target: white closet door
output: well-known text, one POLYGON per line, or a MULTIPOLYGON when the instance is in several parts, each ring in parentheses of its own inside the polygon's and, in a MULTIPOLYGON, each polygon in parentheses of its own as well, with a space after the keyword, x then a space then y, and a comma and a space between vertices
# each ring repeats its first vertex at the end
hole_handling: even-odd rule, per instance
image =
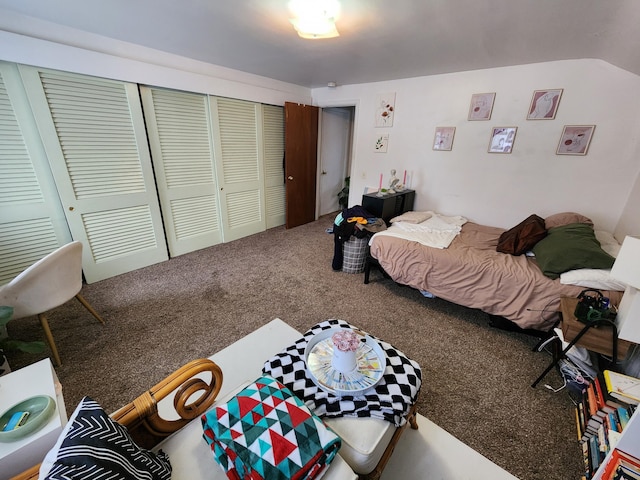
POLYGON ((214 129, 216 168, 219 186, 223 239, 226 242, 266 230, 264 199, 263 163, 261 135, 257 133, 261 131, 262 119, 259 111, 262 105, 245 101, 222 98, 210 97, 211 117, 218 120, 218 130, 214 129))
POLYGON ((268 105, 263 105, 262 109, 264 146, 265 194, 266 228, 272 228, 285 224, 285 215, 286 211, 285 200, 284 155, 284 111, 283 107, 268 105))
POLYGON ((87 282, 94 282, 168 259, 137 85, 67 73, 20 66, 20 70, 47 154, 73 239, 83 241, 83 267, 87 282))
POLYGON ((221 243, 222 239, 219 216, 218 196, 215 178, 213 150, 207 95, 174 91, 148 87, 140 87, 160 202, 171 257, 221 243))
POLYGON ((54 183, 19 74, 17 65, 0 62, 0 285, 7 283, 25 269, 71 239, 54 183))

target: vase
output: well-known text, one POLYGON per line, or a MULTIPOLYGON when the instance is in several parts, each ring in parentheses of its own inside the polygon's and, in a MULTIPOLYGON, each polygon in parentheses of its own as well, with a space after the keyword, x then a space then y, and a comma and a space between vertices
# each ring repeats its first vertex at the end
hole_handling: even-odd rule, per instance
POLYGON ((332 367, 336 370, 342 373, 349 373, 354 371, 357 367, 357 351, 360 344, 359 336, 351 330, 344 329, 332 335, 333 348, 332 367))

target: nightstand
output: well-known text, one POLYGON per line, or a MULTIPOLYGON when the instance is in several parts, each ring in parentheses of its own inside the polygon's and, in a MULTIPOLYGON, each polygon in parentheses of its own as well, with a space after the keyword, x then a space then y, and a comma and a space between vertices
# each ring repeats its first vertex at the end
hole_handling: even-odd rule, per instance
POLYGON ((41 395, 48 395, 56 401, 56 411, 45 426, 23 439, 6 443, 0 443, 0 477, 9 478, 42 461, 47 452, 53 447, 67 420, 67 415, 61 388, 54 369, 49 359, 45 359, 0 377, 0 414, 20 402, 34 396, 41 395))
POLYGON ((381 218, 387 223, 392 218, 413 209, 415 194, 414 190, 407 189, 396 193, 382 196, 378 196, 377 193, 365 194, 362 198, 361 206, 366 210, 377 218, 381 218))
POLYGON ((593 321, 586 323, 581 322, 573 315, 579 298, 562 297, 560 302, 562 319, 561 324, 564 340, 569 343, 560 353, 554 352, 552 362, 539 377, 530 386, 535 387, 557 364, 570 348, 576 345, 583 347, 591 351, 612 357, 612 363, 616 364, 618 356, 624 357, 632 343, 617 338, 617 327, 613 320, 605 319, 593 321))

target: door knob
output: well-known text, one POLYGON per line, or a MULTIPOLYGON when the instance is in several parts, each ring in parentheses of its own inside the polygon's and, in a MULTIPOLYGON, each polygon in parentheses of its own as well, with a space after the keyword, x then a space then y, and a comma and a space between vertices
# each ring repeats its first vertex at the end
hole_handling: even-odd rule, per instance
POLYGON ((322 173, 322 175, 326 175, 327 173, 327 172, 323 170, 322 173))
POLYGON ((288 180, 290 180, 290 181, 294 179, 294 177, 292 176, 288 176, 288 180))

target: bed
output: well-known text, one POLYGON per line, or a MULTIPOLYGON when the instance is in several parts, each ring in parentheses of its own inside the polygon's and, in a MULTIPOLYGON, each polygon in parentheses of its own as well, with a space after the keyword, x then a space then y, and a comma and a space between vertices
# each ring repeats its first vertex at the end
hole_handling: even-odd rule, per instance
POLYGON ((481 310, 487 314, 509 320, 520 328, 548 332, 557 320, 561 296, 576 297, 587 288, 597 288, 617 306, 625 286, 607 275, 620 246, 610 233, 594 230, 591 220, 579 214, 569 212, 553 215, 543 220, 544 238, 534 240, 527 254, 514 254, 498 252, 497 247, 501 238, 517 229, 521 224, 508 230, 470 222, 460 216, 448 217, 432 212, 410 212, 394 219, 387 230, 373 235, 370 241, 370 255, 395 282, 418 289, 426 296, 434 296, 467 307, 481 310), (419 234, 420 228, 429 223, 436 226, 426 229, 430 232, 426 241, 419 234), (553 250, 550 260, 547 250, 553 250), (585 241, 589 246, 582 252, 585 241), (577 238, 571 235, 580 232, 577 238))

